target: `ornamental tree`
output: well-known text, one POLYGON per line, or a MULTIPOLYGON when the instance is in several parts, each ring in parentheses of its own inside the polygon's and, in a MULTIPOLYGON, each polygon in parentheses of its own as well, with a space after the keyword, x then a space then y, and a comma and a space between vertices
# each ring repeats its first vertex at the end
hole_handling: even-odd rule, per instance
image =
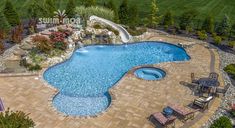
POLYGON ((151 11, 149 17, 149 26, 152 27, 156 27, 159 23, 160 20, 159 11, 156 0, 152 0, 151 5, 151 11))
POLYGON ((137 4, 132 4, 134 5, 131 5, 128 11, 129 17, 128 15, 129 19, 128 24, 130 27, 131 28, 135 29, 136 25, 138 24, 138 20, 139 16, 138 13, 138 9, 136 5, 137 4))
POLYGON ((20 20, 19 16, 14 8, 12 4, 9 0, 6 0, 5 5, 3 9, 3 12, 8 22, 11 26, 16 26, 20 24, 20 20))

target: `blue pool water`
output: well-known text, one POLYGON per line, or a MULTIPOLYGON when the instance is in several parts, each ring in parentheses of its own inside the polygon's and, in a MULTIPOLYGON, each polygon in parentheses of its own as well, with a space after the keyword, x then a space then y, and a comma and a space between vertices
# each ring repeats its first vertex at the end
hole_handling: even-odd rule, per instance
POLYGON ((95 115, 105 110, 110 105, 111 99, 108 90, 118 82, 123 76, 127 72, 131 69, 136 66, 150 64, 155 64, 164 62, 181 61, 186 61, 190 59, 185 50, 177 46, 165 43, 159 42, 140 42, 132 44, 124 45, 97 45, 89 46, 76 50, 69 60, 65 62, 52 67, 47 70, 44 74, 44 79, 50 84, 55 87, 59 89, 60 92, 54 98, 53 103, 57 110, 62 112, 68 115, 78 115, 80 116, 95 115))
POLYGON ((139 78, 146 80, 159 80, 165 77, 166 74, 165 71, 162 70, 158 68, 146 67, 142 68, 140 68, 135 71, 134 74, 139 78))

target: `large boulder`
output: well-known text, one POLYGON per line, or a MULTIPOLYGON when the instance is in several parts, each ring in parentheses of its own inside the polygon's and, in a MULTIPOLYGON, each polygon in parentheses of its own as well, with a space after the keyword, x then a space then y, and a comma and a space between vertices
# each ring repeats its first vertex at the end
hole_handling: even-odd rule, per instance
POLYGON ((33 47, 33 45, 26 43, 24 45, 23 43, 20 47, 21 49, 26 50, 31 50, 33 47))
POLYGON ((21 60, 21 56, 12 54, 13 55, 11 55, 5 60, 14 61, 20 61, 21 60))
POLYGON ((21 49, 17 49, 13 51, 13 54, 17 56, 21 56, 26 54, 27 53, 23 50, 21 49))

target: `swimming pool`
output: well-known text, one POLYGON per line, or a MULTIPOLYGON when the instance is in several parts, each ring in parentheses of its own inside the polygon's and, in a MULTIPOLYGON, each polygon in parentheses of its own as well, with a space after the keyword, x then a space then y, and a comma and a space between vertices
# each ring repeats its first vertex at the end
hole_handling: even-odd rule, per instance
POLYGON ((171 44, 160 42, 140 42, 126 45, 97 45, 87 46, 83 48, 77 49, 73 54, 70 59, 60 64, 54 66, 45 71, 44 75, 44 79, 50 84, 55 87, 61 91, 53 98, 53 105, 60 111, 68 115, 77 115, 82 116, 95 115, 107 109, 111 102, 111 99, 108 90, 118 82, 123 76, 127 72, 131 69, 136 66, 150 64, 155 64, 164 62, 181 61, 186 61, 190 59, 185 50, 180 47, 171 44))
POLYGON ((165 77, 166 74, 165 71, 162 70, 158 68, 150 67, 144 67, 137 69, 134 73, 136 77, 146 80, 159 80, 165 77))

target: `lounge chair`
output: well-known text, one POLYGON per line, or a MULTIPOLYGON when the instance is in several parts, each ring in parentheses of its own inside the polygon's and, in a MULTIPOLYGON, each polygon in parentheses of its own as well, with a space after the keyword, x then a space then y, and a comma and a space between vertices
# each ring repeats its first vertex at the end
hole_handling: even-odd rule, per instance
POLYGON ((199 110, 188 109, 190 108, 186 107, 185 107, 174 104, 168 106, 172 109, 173 109, 175 114, 179 116, 180 119, 184 122, 190 119, 194 119, 195 113, 196 112, 199 110))
POLYGON ((209 74, 209 78, 216 80, 218 80, 219 75, 217 73, 213 72, 209 74))
POLYGON ((152 114, 149 118, 149 119, 155 126, 159 125, 157 124, 158 122, 161 126, 165 127, 172 126, 174 127, 175 126, 175 122, 176 118, 175 116, 166 117, 160 112, 159 112, 152 114))
POLYGON ((211 96, 207 97, 201 97, 197 99, 194 100, 193 104, 200 107, 200 108, 204 109, 208 109, 209 103, 213 98, 214 97, 211 96))
POLYGON ((0 100, 0 112, 4 111, 5 110, 4 107, 1 97, 0 100))

